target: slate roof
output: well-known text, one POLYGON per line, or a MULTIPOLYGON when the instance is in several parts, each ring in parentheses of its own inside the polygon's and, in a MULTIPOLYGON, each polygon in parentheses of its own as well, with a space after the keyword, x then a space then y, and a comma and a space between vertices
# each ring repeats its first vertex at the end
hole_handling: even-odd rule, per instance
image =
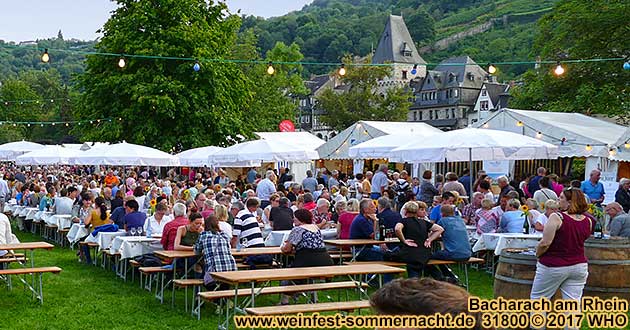
POLYGON ((387 62, 426 65, 426 63, 419 54, 403 19, 401 16, 390 15, 380 39, 376 50, 372 58, 372 63, 385 63, 387 62))

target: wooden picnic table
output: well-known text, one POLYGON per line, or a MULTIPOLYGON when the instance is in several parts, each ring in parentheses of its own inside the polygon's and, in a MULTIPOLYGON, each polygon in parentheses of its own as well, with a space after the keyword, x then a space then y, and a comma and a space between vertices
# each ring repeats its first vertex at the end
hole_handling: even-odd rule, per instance
POLYGON ((51 244, 47 242, 27 242, 25 243, 4 244, 0 244, 0 250, 28 250, 43 249, 50 250, 54 248, 54 245, 51 244))
POLYGON ((282 254, 281 248, 278 246, 271 247, 263 247, 245 248, 241 248, 241 250, 231 249, 231 254, 235 257, 242 257, 258 255, 273 254, 282 254))
MULTIPOLYGON (((357 254, 367 245, 375 245, 395 243, 399 243, 401 241, 397 238, 388 238, 383 241, 371 239, 344 239, 324 240, 325 244, 337 247, 341 249, 344 248, 350 247, 352 255, 351 261, 355 261, 357 254), (357 253, 357 247, 362 247, 357 253)), ((340 258, 340 265, 343 264, 343 258, 340 258)))

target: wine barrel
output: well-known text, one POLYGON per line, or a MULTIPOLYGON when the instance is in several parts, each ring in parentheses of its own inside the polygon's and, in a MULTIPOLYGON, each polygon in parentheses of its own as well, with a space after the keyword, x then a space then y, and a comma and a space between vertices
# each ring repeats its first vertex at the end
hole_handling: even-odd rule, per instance
POLYGON ((536 256, 529 252, 523 250, 509 249, 504 249, 501 253, 495 275, 494 286, 494 298, 501 297, 508 299, 529 299, 532 285, 536 270, 536 256))
POLYGON ((590 238, 585 243, 585 254, 588 260, 588 264, 589 274, 583 295, 586 296, 597 296, 601 298, 609 298, 616 297, 626 299, 630 299, 630 261, 630 239, 626 238, 618 239, 598 239, 590 238))

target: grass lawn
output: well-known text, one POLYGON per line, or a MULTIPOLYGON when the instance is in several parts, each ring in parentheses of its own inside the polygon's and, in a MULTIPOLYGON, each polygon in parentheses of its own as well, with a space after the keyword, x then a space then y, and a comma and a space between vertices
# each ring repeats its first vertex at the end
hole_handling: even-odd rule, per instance
MULTIPOLYGON (((58 275, 44 274, 44 303, 41 307, 37 301, 31 298, 31 294, 24 291, 20 282, 14 278, 12 292, 5 287, 0 288, 0 310, 3 314, 0 329, 61 329, 216 329, 218 318, 209 304, 203 307, 201 321, 197 321, 184 311, 184 295, 183 290, 178 291, 175 309, 170 306, 170 289, 165 294, 165 304, 161 304, 150 292, 140 289, 137 277, 135 282, 131 283, 129 275, 127 283, 117 277, 114 272, 97 267, 80 264, 74 250, 57 247, 51 251, 35 250, 35 266, 59 266, 64 270, 58 275)), ((484 272, 470 271, 471 293, 484 298, 492 298, 492 277, 484 272)), ((262 296, 257 301, 258 306, 273 305, 279 301, 279 296, 262 296)), ((22 242, 43 241, 41 237, 15 231, 22 242)), ((336 292, 319 293, 320 301, 324 301, 326 294, 336 297, 336 292)), ((349 299, 356 299, 356 295, 352 293, 349 299)))

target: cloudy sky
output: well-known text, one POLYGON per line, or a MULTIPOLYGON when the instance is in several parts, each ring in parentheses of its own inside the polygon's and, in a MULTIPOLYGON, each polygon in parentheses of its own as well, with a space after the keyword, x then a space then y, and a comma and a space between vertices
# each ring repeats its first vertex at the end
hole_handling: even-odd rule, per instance
MULTIPOLYGON (((86 40, 94 39, 98 36, 95 32, 106 22, 115 6, 114 2, 106 0, 4 0, 0 2, 0 39, 7 41, 19 41, 41 39, 57 36, 57 30, 62 30, 64 37, 86 40)), ((292 11, 300 9, 313 0, 226 0, 231 11, 235 12, 240 8, 242 14, 249 14, 266 17, 279 16, 292 11)))

